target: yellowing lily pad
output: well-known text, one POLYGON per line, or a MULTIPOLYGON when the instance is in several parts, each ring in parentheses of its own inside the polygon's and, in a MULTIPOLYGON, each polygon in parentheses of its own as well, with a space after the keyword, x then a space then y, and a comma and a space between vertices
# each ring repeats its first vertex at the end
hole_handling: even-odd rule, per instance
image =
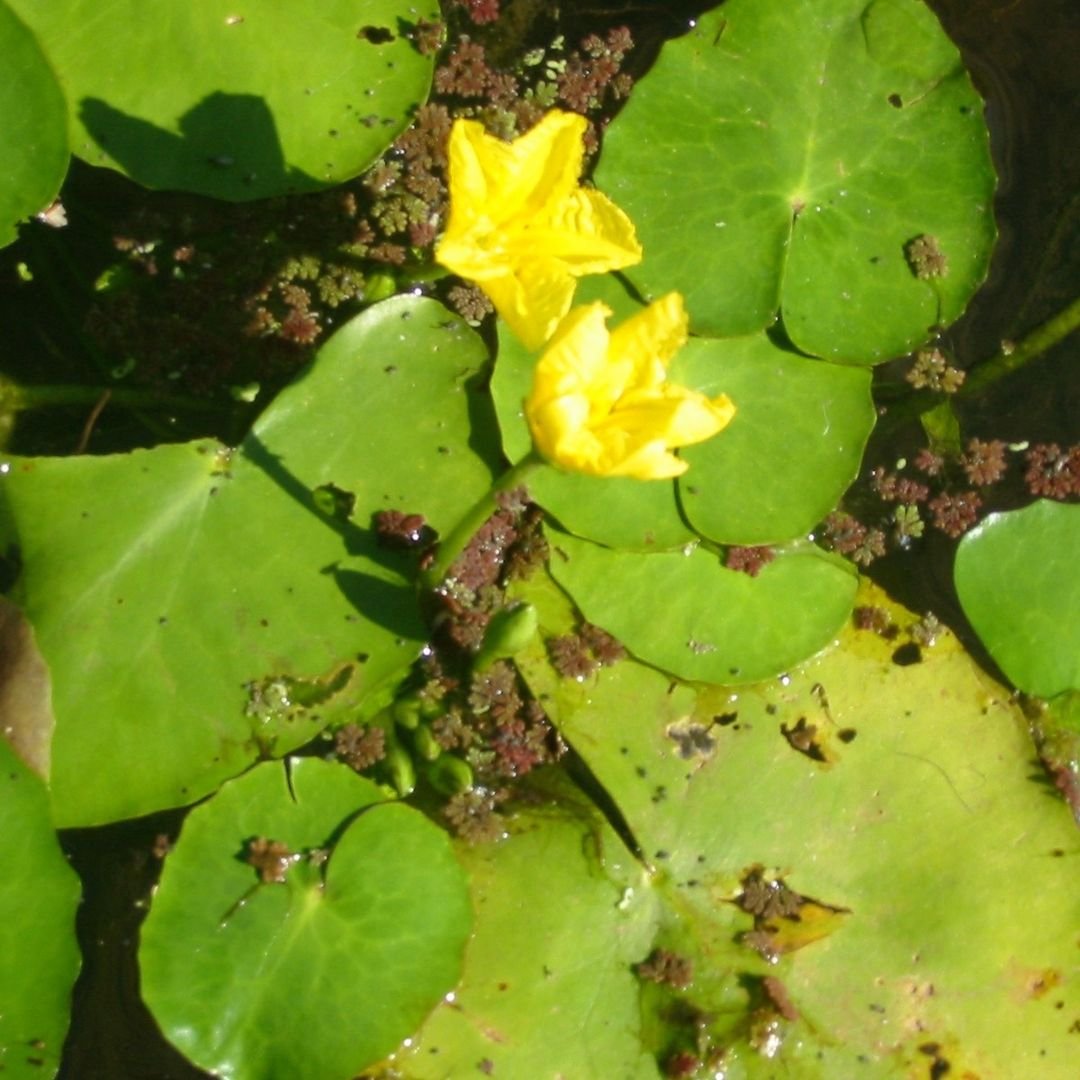
POLYGON ((1040 781, 1024 719, 1006 691, 980 671, 947 631, 933 637, 915 617, 869 587, 859 597, 896 625, 895 638, 848 628, 835 648, 777 680, 740 688, 675 686, 662 674, 626 661, 581 682, 557 679, 536 650, 521 660, 529 681, 624 818, 667 910, 655 942, 679 953, 692 965, 690 985, 672 995, 690 1021, 681 1026, 656 1013, 655 984, 643 980, 643 1032, 663 1055, 688 1034, 741 1077, 947 1075, 1073 1077, 1080 1006, 1078 838, 1068 807, 1040 781))

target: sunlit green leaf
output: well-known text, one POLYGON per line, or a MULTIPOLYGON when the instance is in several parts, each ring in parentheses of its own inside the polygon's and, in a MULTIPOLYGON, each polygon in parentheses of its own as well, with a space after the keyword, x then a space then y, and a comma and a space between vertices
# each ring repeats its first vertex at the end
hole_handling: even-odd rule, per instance
POLYGON ((800 350, 853 363, 874 363, 905 352, 957 317, 986 273, 994 231, 991 205, 994 180, 981 101, 931 10, 919 0, 729 0, 664 50, 606 134, 596 182, 633 218, 647 256, 628 276, 650 297, 675 289, 685 293, 696 332, 714 335, 746 334, 768 326, 780 312, 787 332, 800 350))
POLYGON ((454 856, 447 836, 415 810, 397 803, 381 804, 379 789, 344 766, 300 758, 284 765, 266 763, 229 785, 187 817, 178 844, 169 857, 141 935, 142 992, 166 1035, 199 1066, 236 1080, 272 1080, 298 1077, 341 1080, 393 1049, 456 983, 472 919, 466 879, 454 856), (282 845, 258 867, 258 839, 282 845))
POLYGON ((868 371, 812 360, 776 347, 763 333, 752 337, 720 340, 692 339, 673 363, 671 379, 712 396, 725 392, 736 405, 736 414, 727 428, 714 438, 680 451, 691 467, 678 482, 682 508, 691 524, 705 536, 727 544, 758 545, 785 541, 807 534, 834 506, 859 471, 863 448, 875 421, 868 371))
POLYGON ((374 307, 345 326, 321 349, 311 370, 277 398, 236 452, 207 441, 101 458, 7 459, 0 480, 12 521, 6 541, 18 544, 24 567, 17 592, 51 671, 56 719, 51 784, 57 818, 65 825, 94 823, 194 801, 265 753, 282 754, 305 742, 332 717, 410 663, 426 636, 411 583, 413 556, 380 548, 371 523, 376 510, 421 512, 438 531, 449 530, 466 507, 488 488, 498 452, 490 406, 476 384, 487 351, 477 336, 434 301, 402 297, 374 307), (328 484, 354 509, 350 520, 323 509, 328 484))
POLYGON ((471 881, 477 917, 461 983, 452 997, 440 1006, 408 1046, 395 1056, 394 1067, 415 1080, 439 1080, 471 1074, 528 1078, 553 1077, 641 1079, 657 1077, 655 1065, 639 1039, 637 987, 630 965, 647 952, 657 913, 640 868, 618 838, 581 793, 566 784, 553 805, 516 814, 511 836, 501 843, 458 848, 471 881))
POLYGON ((0 859, 4 868, 4 885, 0 892, 0 1070, 6 1078, 42 1078, 56 1075, 68 1023, 71 989, 81 963, 75 936, 75 917, 80 895, 79 882, 60 850, 49 812, 48 796, 40 780, 16 756, 0 735, 0 859))
POLYGON ((718 555, 700 546, 677 552, 644 554, 614 551, 573 537, 552 533, 549 538, 552 545, 551 572, 589 621, 609 631, 638 658, 685 679, 730 683, 752 682, 778 673, 825 647, 850 613, 857 580, 851 566, 809 545, 778 556, 755 576, 723 567, 718 555))
POLYGON ((8 0, 46 46, 72 103, 72 149, 89 163, 114 167, 148 187, 180 189, 237 201, 331 186, 362 172, 408 124, 429 90, 434 58, 422 55, 413 40, 418 22, 438 19, 438 6, 430 0, 369 0, 359 5, 349 0, 325 0, 315 12, 301 0, 238 6, 230 0, 119 0, 103 5, 92 0, 8 0))
POLYGON ((67 106, 56 76, 35 35, 14 13, 7 3, 0 0, 0 54, 3 58, 4 77, 0 82, 0 144, 3 148, 3 161, 0 165, 0 247, 15 239, 15 226, 19 221, 45 209, 58 192, 68 165, 67 106))
POLYGON ((979 638, 1009 679, 1023 691, 1047 698, 1067 690, 1080 690, 1080 578, 1075 567, 1080 544, 1080 505, 1040 500, 1021 510, 990 515, 963 538, 956 554, 955 579, 959 599, 979 638))

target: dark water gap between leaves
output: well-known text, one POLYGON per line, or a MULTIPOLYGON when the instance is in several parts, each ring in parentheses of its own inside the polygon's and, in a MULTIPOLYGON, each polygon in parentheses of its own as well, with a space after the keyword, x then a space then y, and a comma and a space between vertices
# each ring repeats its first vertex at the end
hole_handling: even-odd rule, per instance
POLYGON ((187 807, 96 828, 66 830, 60 834, 62 848, 82 881, 83 895, 77 917, 77 931, 83 955, 82 968, 73 991, 72 1018, 58 1079, 63 1080, 202 1080, 210 1075, 196 1068, 164 1039, 149 1011, 140 998, 137 958, 138 934, 169 845, 179 833, 187 807))

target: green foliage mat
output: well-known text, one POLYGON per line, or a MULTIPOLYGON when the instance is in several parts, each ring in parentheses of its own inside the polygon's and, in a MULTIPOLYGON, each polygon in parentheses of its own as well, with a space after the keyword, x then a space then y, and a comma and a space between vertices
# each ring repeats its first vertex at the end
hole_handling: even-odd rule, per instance
POLYGON ((428 94, 434 59, 420 54, 415 41, 418 23, 438 19, 438 4, 400 0, 323 0, 315 13, 307 3, 289 0, 239 7, 230 0, 116 0, 104 5, 94 0, 9 0, 13 8, 35 30, 58 72, 70 103, 73 151, 90 163, 118 169, 149 188, 185 190, 236 201, 319 189, 346 181, 370 165, 405 127, 428 94))

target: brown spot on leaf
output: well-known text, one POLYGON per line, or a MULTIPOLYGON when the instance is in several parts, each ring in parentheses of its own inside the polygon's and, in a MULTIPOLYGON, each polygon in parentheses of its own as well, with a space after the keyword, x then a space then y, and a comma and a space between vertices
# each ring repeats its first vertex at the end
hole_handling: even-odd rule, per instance
POLYGON ((905 248, 905 256, 915 276, 920 279, 942 278, 948 274, 948 260, 941 247, 937 238, 928 234, 922 234, 909 241, 905 248))
POLYGON ((820 741, 817 725, 808 723, 806 717, 802 715, 794 725, 789 727, 785 722, 781 724, 780 731, 793 749, 815 761, 826 762, 828 758, 820 741))
POLYGON ((741 937, 741 942, 771 961, 783 954, 797 950, 832 933, 838 927, 841 916, 849 913, 849 909, 824 903, 798 894, 780 878, 766 873, 762 866, 754 865, 742 877, 742 891, 735 901, 741 908, 754 916, 754 929, 741 937))
POLYGON ((664 734, 676 744, 676 752, 682 760, 706 759, 712 756, 716 746, 716 740, 710 733, 711 726, 695 722, 679 721, 668 726, 664 734))
POLYGON ((793 1022, 798 1020, 800 1016, 798 1010, 792 1002, 785 985, 779 978, 772 976, 765 976, 762 981, 762 986, 767 996, 781 1016, 786 1020, 793 1022))
POLYGON ((395 36, 389 28, 371 25, 360 28, 357 33, 357 38, 376 45, 387 44, 393 41, 395 36))
POLYGON ((922 661, 922 651, 919 645, 915 642, 908 642, 896 648, 892 654, 892 661, 899 666, 904 667, 913 665, 922 661))
POLYGON ((693 968, 690 960, 672 951, 658 947, 653 949, 647 959, 635 965, 635 971, 639 978, 662 985, 666 985, 679 990, 685 989, 691 984, 693 976, 693 968))

